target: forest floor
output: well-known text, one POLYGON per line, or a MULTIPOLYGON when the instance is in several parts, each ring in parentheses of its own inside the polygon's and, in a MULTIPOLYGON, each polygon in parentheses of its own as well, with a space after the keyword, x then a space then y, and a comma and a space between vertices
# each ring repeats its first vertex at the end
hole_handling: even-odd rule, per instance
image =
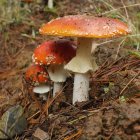
MULTIPOLYGON (((94 140, 136 140, 140 139, 140 58, 136 55, 132 55, 132 52, 140 50, 139 45, 139 36, 134 36, 117 38, 112 42, 108 42, 108 40, 96 40, 100 44, 97 48, 95 54, 96 60, 99 68, 95 73, 91 73, 90 84, 91 89, 90 92, 90 101, 79 103, 74 106, 71 103, 72 95, 73 77, 66 80, 64 91, 58 94, 56 98, 51 98, 46 102, 42 101, 37 97, 38 101, 35 101, 27 87, 24 78, 24 74, 27 68, 32 63, 32 59, 33 50, 41 43, 46 40, 53 39, 57 39, 58 37, 43 36, 38 33, 39 26, 54 18, 66 15, 85 14, 96 16, 105 16, 118 18, 130 24, 134 30, 133 34, 138 34, 140 27, 140 6, 138 1, 123 1, 126 3, 110 0, 106 1, 78 0, 63 0, 61 1, 56 1, 56 8, 51 11, 43 9, 43 6, 37 7, 37 6, 32 9, 32 14, 28 15, 27 19, 21 23, 16 24, 12 24, 2 32, 0 34, 0 45, 1 49, 0 54, 0 116, 10 107, 14 105, 19 104, 23 106, 26 117, 28 121, 28 129, 20 136, 18 136, 14 139, 33 139, 33 134, 37 128, 39 128, 46 132, 52 140, 94 140), (126 8, 122 8, 126 5, 130 5, 126 8)), ((28 5, 30 9, 34 3, 28 5)))

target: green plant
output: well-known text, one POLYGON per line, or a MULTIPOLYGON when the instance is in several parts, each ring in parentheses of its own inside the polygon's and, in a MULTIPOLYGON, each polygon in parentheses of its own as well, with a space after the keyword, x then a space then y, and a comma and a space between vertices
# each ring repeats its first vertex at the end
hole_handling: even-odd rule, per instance
POLYGON ((119 99, 120 102, 126 102, 128 99, 124 96, 120 96, 119 99))
POLYGON ((57 11, 58 12, 56 7, 54 7, 50 9, 50 8, 47 7, 49 6, 45 6, 44 9, 45 12, 50 14, 57 15, 57 11))
POLYGON ((22 22, 25 17, 29 12, 29 10, 27 6, 25 7, 26 6, 21 6, 21 1, 19 0, 0 0, 0 31, 4 30, 4 29, 9 27, 10 24, 17 23, 15 24, 22 22))

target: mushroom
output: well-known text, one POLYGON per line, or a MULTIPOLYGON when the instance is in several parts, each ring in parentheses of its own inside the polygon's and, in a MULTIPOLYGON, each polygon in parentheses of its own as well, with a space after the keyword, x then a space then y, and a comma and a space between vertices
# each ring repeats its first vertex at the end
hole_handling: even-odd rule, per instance
POLYGON ((50 91, 51 90, 51 86, 48 84, 49 78, 49 76, 45 68, 39 65, 31 65, 27 70, 25 74, 25 78, 28 83, 33 86, 33 92, 35 93, 42 94, 43 99, 45 100, 46 98, 46 93, 50 91))
POLYGON ((62 40, 51 41, 47 41, 37 47, 34 51, 33 57, 33 62, 35 62, 35 64, 44 65, 48 66, 48 70, 47 70, 49 74, 50 78, 54 83, 53 90, 53 96, 62 89, 62 82, 65 82, 67 77, 69 76, 69 72, 68 74, 67 70, 64 70, 64 65, 70 61, 76 54, 75 45, 71 41, 64 39, 60 39, 62 40))
POLYGON ((95 71, 97 67, 96 66, 95 60, 92 59, 91 54, 91 50, 92 46, 96 47, 96 44, 93 38, 109 38, 127 34, 130 33, 130 30, 126 24, 119 20, 105 17, 96 17, 81 15, 73 15, 71 16, 67 16, 60 18, 55 19, 42 26, 39 30, 41 34, 51 35, 68 36, 77 37, 77 46, 78 46, 76 55, 66 66, 65 64, 65 69, 66 69, 75 73, 74 81, 73 96, 73 104, 76 102, 87 101, 89 98, 88 92, 89 90, 89 71, 95 71))
POLYGON ((53 9, 53 0, 48 0, 48 7, 49 9, 53 9))

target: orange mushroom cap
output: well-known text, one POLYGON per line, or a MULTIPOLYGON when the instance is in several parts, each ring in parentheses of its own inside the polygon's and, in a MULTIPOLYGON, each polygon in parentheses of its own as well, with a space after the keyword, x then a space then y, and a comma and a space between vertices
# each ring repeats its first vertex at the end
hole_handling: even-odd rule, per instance
POLYGON ((60 39, 62 40, 52 41, 47 41, 37 47, 34 51, 33 57, 31 58, 33 58, 33 62, 35 62, 37 64, 44 65, 61 64, 69 62, 76 54, 76 49, 74 48, 75 46, 72 42, 64 39, 60 39))
POLYGON ((55 19, 42 26, 39 31, 40 31, 41 34, 51 35, 68 36, 84 37, 91 38, 107 38, 116 36, 125 35, 131 32, 127 25, 123 22, 117 19, 108 18, 106 17, 96 17, 80 15, 73 15, 71 16, 67 16, 60 18, 55 19))
POLYGON ((30 84, 35 86, 41 84, 41 83, 45 83, 48 82, 49 78, 48 79, 49 76, 45 68, 41 66, 37 65, 31 65, 27 70, 25 74, 25 77, 26 81, 30 83, 30 84))

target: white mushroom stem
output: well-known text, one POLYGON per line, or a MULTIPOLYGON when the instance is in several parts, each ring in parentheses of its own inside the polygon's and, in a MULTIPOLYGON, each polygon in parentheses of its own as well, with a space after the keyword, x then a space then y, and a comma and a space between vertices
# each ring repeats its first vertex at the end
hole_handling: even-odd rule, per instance
POLYGON ((48 7, 49 9, 53 9, 53 0, 48 0, 48 7))
POLYGON ((53 98, 56 94, 56 93, 60 92, 62 90, 63 86, 63 82, 65 82, 67 77, 69 76, 69 73, 65 70, 63 65, 53 65, 49 67, 48 70, 49 75, 51 80, 54 82, 53 89, 53 98))
POLYGON ((87 101, 89 98, 88 92, 89 90, 89 75, 88 74, 84 74, 76 73, 74 78, 74 82, 73 95, 73 104, 77 103, 75 102, 87 101))
POLYGON ((75 104, 77 102, 87 101, 89 98, 88 92, 89 90, 89 71, 94 71, 98 68, 97 67, 96 63, 91 56, 91 51, 93 43, 92 39, 86 38, 78 38, 78 47, 76 55, 66 66, 65 64, 65 69, 69 70, 73 72, 75 72, 74 82, 73 95, 73 104, 75 104))
POLYGON ((61 91, 63 87, 63 83, 61 82, 54 82, 53 87, 53 96, 54 98, 56 94, 61 91))

